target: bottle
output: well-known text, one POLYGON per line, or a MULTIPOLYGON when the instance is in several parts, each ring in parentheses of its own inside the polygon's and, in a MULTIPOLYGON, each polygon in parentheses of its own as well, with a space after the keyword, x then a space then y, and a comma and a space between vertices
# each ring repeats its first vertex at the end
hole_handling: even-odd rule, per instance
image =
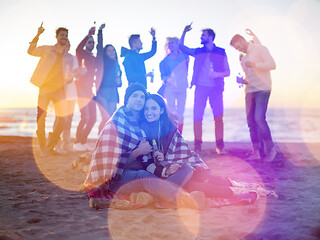
MULTIPOLYGON (((152 153, 154 153, 158 151, 159 151, 156 140, 154 138, 152 141, 152 145, 153 149, 152 153)), ((153 156, 154 162, 157 166, 158 163, 158 160, 154 157, 153 156)))
POLYGON ((67 81, 71 80, 72 77, 70 69, 70 65, 68 63, 65 68, 64 77, 66 81, 67 79, 67 81))
POLYGON ((94 21, 94 24, 92 30, 90 30, 90 35, 94 35, 96 30, 96 21, 94 21))
POLYGON ((155 152, 159 151, 157 144, 155 139, 152 140, 153 152, 155 152))
POLYGON ((243 78, 241 74, 242 73, 238 73, 237 77, 236 78, 237 83, 242 84, 243 84, 243 78))
POLYGON ((151 73, 152 73, 150 77, 150 82, 153 83, 154 81, 154 69, 152 69, 151 73))
POLYGON ((87 70, 85 64, 85 59, 82 59, 81 62, 80 71, 77 73, 81 76, 83 75, 86 74, 87 70))
POLYGON ((238 73, 237 77, 236 78, 237 83, 239 84, 239 88, 242 88, 244 84, 244 80, 242 75, 240 74, 242 73, 238 73))

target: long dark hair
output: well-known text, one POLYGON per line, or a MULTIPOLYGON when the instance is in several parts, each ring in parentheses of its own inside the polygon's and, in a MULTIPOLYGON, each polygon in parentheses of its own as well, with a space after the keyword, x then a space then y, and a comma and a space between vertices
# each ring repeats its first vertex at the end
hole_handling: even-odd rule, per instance
POLYGON ((177 129, 175 121, 173 120, 173 116, 169 109, 168 108, 166 103, 163 97, 158 94, 152 94, 148 93, 146 99, 146 101, 150 99, 154 100, 160 107, 162 110, 163 108, 163 112, 160 116, 160 118, 159 120, 161 124, 161 137, 163 137, 167 135, 171 132, 175 131, 177 129))
MULTIPOLYGON (((112 59, 106 54, 106 50, 108 47, 112 47, 114 49, 116 56, 115 62, 116 61, 118 64, 118 56, 117 52, 115 48, 112 44, 108 44, 104 47, 103 52, 103 57, 104 61, 106 59, 112 59)), ((113 58, 112 60, 114 60, 113 58)))

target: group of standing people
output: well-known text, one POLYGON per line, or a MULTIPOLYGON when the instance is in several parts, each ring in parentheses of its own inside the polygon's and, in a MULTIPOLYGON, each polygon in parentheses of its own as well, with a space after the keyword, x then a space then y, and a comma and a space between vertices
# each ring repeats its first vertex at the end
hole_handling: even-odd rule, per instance
MULTIPOLYGON (((53 46, 37 46, 38 38, 44 31, 42 23, 35 38, 31 41, 28 51, 29 55, 41 57, 39 63, 30 81, 39 88, 37 120, 37 135, 42 155, 53 153, 63 131, 64 146, 67 150, 73 111, 77 99, 81 114, 73 148, 80 151, 87 150, 94 150, 90 166, 85 183, 88 189, 106 189, 110 192, 118 192, 126 194, 145 192, 168 202, 178 201, 184 206, 193 206, 192 199, 189 194, 180 191, 181 187, 199 198, 209 197, 242 198, 233 188, 245 185, 230 179, 215 176, 197 154, 191 150, 181 135, 183 127, 183 118, 186 96, 189 55, 195 58, 191 87, 195 84, 194 115, 194 150, 201 153, 202 139, 202 122, 206 103, 208 98, 213 113, 215 124, 216 153, 225 154, 223 135, 223 102, 224 78, 231 75, 225 50, 214 45, 215 34, 212 29, 203 29, 201 37, 202 48, 189 48, 184 45, 185 34, 192 29, 190 24, 184 28, 181 38, 168 38, 169 54, 160 62, 160 69, 163 86, 160 93, 166 98, 166 103, 161 95, 147 93, 147 77, 152 76, 153 72, 147 73, 144 62, 156 54, 157 49, 156 32, 151 27, 152 47, 149 52, 141 53, 142 47, 140 35, 134 34, 129 37, 130 49, 122 48, 121 55, 124 59, 123 63, 129 85, 125 92, 124 106, 117 109, 119 101, 118 88, 122 86, 121 72, 115 48, 110 43, 103 47, 103 30, 106 24, 102 24, 98 30, 97 56, 93 56, 95 28, 91 28, 76 49, 76 57, 68 53, 70 46, 67 28, 58 28, 56 32, 57 43, 53 46), (96 102, 101 113, 102 121, 99 127, 99 136, 95 149, 91 149, 86 143, 89 134, 96 121, 96 102), (45 126, 45 118, 50 100, 54 105, 56 117, 53 129, 46 143, 45 126)), ((250 160, 265 157, 266 161, 272 161, 276 154, 269 127, 266 121, 266 112, 271 89, 270 70, 275 69, 275 63, 269 52, 251 32, 256 42, 247 42, 241 35, 235 35, 231 41, 231 45, 241 52, 241 64, 246 75, 242 82, 246 85, 246 104, 247 118, 253 150, 250 160)), ((258 197, 256 193, 250 192, 250 197, 254 199, 258 197)), ((95 206, 93 197, 90 205, 95 206)))
POLYGON ((101 114, 101 122, 99 128, 99 133, 104 125, 116 109, 119 100, 119 96, 117 88, 122 85, 121 76, 121 72, 116 51, 114 47, 109 44, 103 47, 103 40, 102 31, 105 25, 101 25, 98 32, 97 57, 92 52, 95 45, 93 36, 95 31, 94 27, 90 29, 88 33, 79 44, 76 49, 76 57, 68 53, 70 47, 70 43, 68 39, 68 29, 61 27, 56 30, 56 35, 57 43, 53 46, 37 46, 39 36, 45 31, 41 24, 35 37, 30 43, 28 51, 29 55, 40 57, 40 60, 31 78, 31 82, 39 88, 37 112, 37 136, 39 143, 41 155, 46 156, 49 154, 61 153, 57 147, 62 133, 62 151, 81 151, 94 150, 93 147, 87 144, 87 139, 96 121, 96 112, 97 104, 101 114), (77 102, 81 113, 81 118, 77 128, 75 142, 73 146, 70 143, 70 131, 73 114, 76 102, 77 102), (45 131, 45 120, 49 104, 52 100, 55 112, 55 121, 52 132, 50 132, 47 141, 45 131))
MULTIPOLYGON (((70 45, 67 28, 58 28, 56 32, 57 43, 53 46, 37 46, 37 42, 44 29, 41 25, 35 38, 30 42, 28 54, 40 57, 39 63, 30 81, 39 88, 37 120, 37 135, 42 155, 53 153, 62 133, 62 145, 65 150, 73 149, 78 151, 93 150, 87 143, 87 139, 96 121, 96 105, 100 111, 102 120, 99 126, 99 134, 112 114, 116 111, 119 98, 118 88, 122 86, 121 71, 116 50, 111 44, 103 45, 103 30, 106 24, 102 24, 98 30, 97 56, 93 55, 95 27, 90 29, 88 33, 76 48, 76 58, 69 53, 70 45), (76 100, 81 113, 81 119, 77 127, 75 144, 70 147, 70 128, 76 100), (45 132, 45 118, 50 100, 54 105, 56 117, 53 129, 49 134, 47 144, 45 132)), ((182 134, 183 126, 183 120, 188 84, 188 74, 189 56, 195 57, 191 87, 195 84, 194 110, 193 114, 194 140, 194 150, 200 154, 202 148, 202 124, 205 107, 208 98, 213 113, 215 128, 216 152, 220 154, 225 154, 224 142, 223 103, 224 78, 230 75, 230 71, 226 54, 224 49, 218 47, 214 44, 215 34, 212 29, 203 29, 201 37, 202 48, 190 48, 184 45, 185 34, 192 29, 190 24, 185 27, 180 39, 175 37, 167 39, 168 54, 160 63, 161 78, 164 83, 158 93, 166 98, 168 107, 175 117, 178 130, 182 134)), ((260 42, 254 34, 250 32, 255 41, 247 42, 241 35, 236 35, 232 38, 231 45, 241 52, 241 64, 245 73, 245 78, 243 82, 246 86, 246 108, 248 125, 253 148, 252 155, 247 159, 257 159, 263 157, 267 160, 272 161, 276 154, 269 127, 266 121, 266 112, 271 89, 271 83, 270 70, 275 69, 275 63, 268 50, 260 42)), ((152 45, 150 52, 140 53, 143 45, 139 34, 132 34, 129 39, 130 49, 122 47, 121 54, 128 84, 139 83, 147 89, 147 77, 153 76, 153 72, 146 72, 145 61, 155 55, 157 50, 156 31, 151 27, 152 45)))

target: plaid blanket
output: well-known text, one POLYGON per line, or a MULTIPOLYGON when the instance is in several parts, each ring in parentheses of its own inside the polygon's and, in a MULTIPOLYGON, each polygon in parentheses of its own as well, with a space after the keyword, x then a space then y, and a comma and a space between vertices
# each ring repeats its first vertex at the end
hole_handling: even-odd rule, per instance
POLYGON ((182 164, 180 165, 186 164, 195 168, 200 167, 207 169, 209 169, 208 167, 199 156, 198 154, 190 150, 188 143, 183 138, 178 130, 176 130, 176 131, 170 142, 167 152, 165 155, 165 159, 164 164, 168 164, 177 163, 182 164))
POLYGON ((176 130, 171 140, 163 161, 156 163, 155 162, 151 153, 142 157, 142 163, 146 170, 160 177, 165 177, 163 174, 163 169, 167 167, 172 164, 178 164, 182 165, 186 164, 194 168, 194 169, 199 168, 209 169, 208 167, 199 156, 197 153, 191 151, 188 144, 181 135, 179 131, 176 130))
POLYGON ((138 123, 130 110, 129 110, 124 106, 119 108, 107 123, 101 133, 97 142, 89 168, 85 182, 85 187, 96 187, 110 180, 119 178, 122 174, 132 150, 136 148, 141 140, 145 138, 144 132, 140 130, 138 123))

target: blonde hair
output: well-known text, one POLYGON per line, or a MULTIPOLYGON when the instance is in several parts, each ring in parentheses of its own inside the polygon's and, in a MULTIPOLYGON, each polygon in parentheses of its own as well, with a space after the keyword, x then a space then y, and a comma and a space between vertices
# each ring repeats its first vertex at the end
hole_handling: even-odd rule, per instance
POLYGON ((179 38, 175 37, 167 37, 166 43, 165 46, 165 51, 167 56, 170 52, 171 52, 169 48, 169 43, 172 42, 176 42, 179 46, 179 38))

